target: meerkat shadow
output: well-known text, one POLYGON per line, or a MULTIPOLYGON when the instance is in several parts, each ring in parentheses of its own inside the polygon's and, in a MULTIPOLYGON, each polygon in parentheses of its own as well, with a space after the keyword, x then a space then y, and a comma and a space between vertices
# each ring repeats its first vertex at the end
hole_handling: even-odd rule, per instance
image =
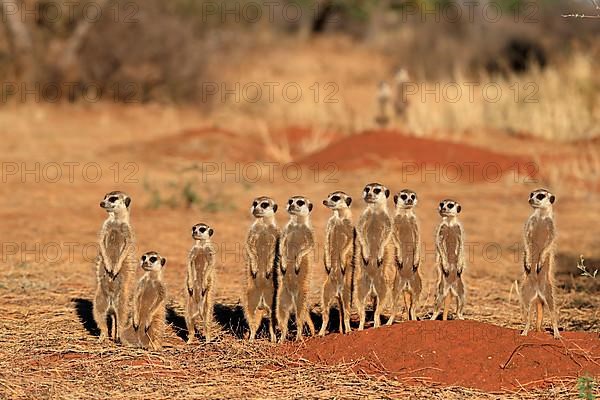
POLYGON ((94 336, 100 336, 100 331, 94 319, 93 314, 93 303, 90 299, 76 298, 71 299, 71 300, 75 307, 75 310, 79 319, 79 320, 86 331, 90 334, 94 336))
MULTIPOLYGON (((213 314, 216 321, 226 333, 231 335, 239 339, 243 339, 245 332, 249 329, 247 324, 242 306, 238 304, 227 304, 215 303, 213 309, 213 314)), ((263 320, 259 329, 259 333, 268 332, 268 327, 265 319, 263 320)))
POLYGON ((184 341, 187 341, 188 333, 185 319, 182 315, 178 314, 174 307, 171 305, 167 305, 166 310, 166 318, 167 322, 172 328, 176 335, 184 341))

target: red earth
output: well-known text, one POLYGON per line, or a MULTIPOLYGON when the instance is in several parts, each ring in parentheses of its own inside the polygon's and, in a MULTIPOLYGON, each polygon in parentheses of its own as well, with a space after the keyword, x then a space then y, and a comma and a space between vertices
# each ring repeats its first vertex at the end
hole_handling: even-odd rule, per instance
POLYGON ((387 377, 413 384, 425 383, 431 385, 468 387, 490 392, 513 391, 525 387, 539 387, 565 379, 575 379, 581 375, 600 376, 600 339, 597 333, 579 332, 562 332, 562 340, 555 340, 549 332, 532 332, 526 337, 521 336, 519 331, 474 321, 408 321, 388 327, 353 332, 349 335, 331 334, 322 338, 311 338, 301 344, 289 344, 283 349, 291 358, 302 359, 324 364, 355 363, 353 367, 354 372, 387 377))

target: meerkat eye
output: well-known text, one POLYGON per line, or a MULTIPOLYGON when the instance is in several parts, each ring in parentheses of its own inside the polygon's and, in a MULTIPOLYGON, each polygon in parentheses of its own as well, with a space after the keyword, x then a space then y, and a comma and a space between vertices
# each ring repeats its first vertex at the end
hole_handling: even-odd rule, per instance
POLYGON ((415 200, 416 197, 415 194, 413 194, 410 196, 412 200, 415 200))
POLYGON ((141 259, 143 263, 144 262, 146 261, 146 257, 144 254, 141 259))
POLYGON ((381 193, 381 189, 380 188, 376 188, 372 191, 376 194, 377 194, 381 193))
POLYGON ((293 200, 291 199, 288 200, 288 205, 292 205, 293 204, 293 200))
POLYGON ((331 197, 331 200, 334 202, 338 202, 340 199, 340 197, 336 195, 335 195, 331 197))
POLYGON ((455 208, 454 207, 454 203, 449 203, 447 207, 449 209, 455 208))
POLYGON ((370 189, 369 187, 365 187, 364 190, 365 193, 369 193, 370 189))
POLYGON ((533 192, 531 193, 530 194, 529 198, 533 198, 534 194, 533 192))
POLYGON ((204 233, 206 230, 206 228, 204 227, 202 227, 198 230, 202 233, 204 233))
POLYGON ((536 198, 539 200, 543 200, 546 196, 544 195, 546 194, 541 193, 537 194, 536 198))
POLYGON ((440 201, 439 206, 440 209, 444 207, 444 203, 442 201, 441 203, 440 201))
POLYGON ((157 261, 157 257, 155 256, 152 256, 152 258, 151 256, 149 260, 151 263, 155 263, 157 261))
POLYGON ((262 202, 261 204, 261 208, 266 209, 269 207, 269 203, 267 202, 262 202))
POLYGON ((405 194, 401 194, 400 197, 402 200, 405 200, 409 197, 405 194))
POLYGON ((253 207, 256 207, 258 204, 257 200, 256 202, 255 200, 252 204, 253 207))
POLYGON ((305 205, 305 202, 303 200, 299 200, 295 203, 300 207, 301 207, 305 205))
POLYGON ((110 203, 117 201, 118 199, 119 198, 115 196, 111 196, 108 200, 110 201, 108 202, 112 202, 110 203))

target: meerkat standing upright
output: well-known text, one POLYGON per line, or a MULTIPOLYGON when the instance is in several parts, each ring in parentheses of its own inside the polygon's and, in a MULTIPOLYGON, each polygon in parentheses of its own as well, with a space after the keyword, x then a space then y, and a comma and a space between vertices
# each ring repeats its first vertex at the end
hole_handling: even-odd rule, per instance
POLYGON ((356 267, 355 271, 356 287, 356 301, 360 319, 359 330, 363 330, 366 320, 366 303, 369 297, 373 296, 375 300, 374 309, 374 327, 379 327, 381 323, 380 318, 383 307, 386 302, 392 281, 388 276, 388 269, 392 266, 390 258, 392 252, 389 246, 391 239, 392 223, 387 210, 387 199, 390 194, 389 189, 378 183, 372 183, 365 186, 363 196, 367 206, 360 216, 357 226, 357 246, 360 256, 356 258, 361 265, 356 267))
POLYGON ((326 207, 332 210, 333 214, 328 221, 326 231, 324 255, 324 262, 327 275, 323 288, 322 299, 322 325, 318 335, 324 335, 328 325, 330 309, 333 303, 337 299, 340 316, 340 333, 347 333, 351 331, 350 324, 351 300, 353 287, 355 234, 350 207, 353 199, 345 193, 339 191, 331 193, 323 203, 326 207))
POLYGON ((206 224, 201 223, 192 226, 192 237, 195 243, 189 253, 187 275, 186 279, 187 297, 186 313, 185 317, 188 334, 187 344, 192 343, 196 330, 196 322, 199 317, 202 320, 204 329, 203 334, 207 343, 212 338, 210 329, 213 317, 213 307, 212 300, 214 280, 214 270, 216 258, 216 249, 211 240, 214 230, 206 224))
POLYGON ((135 237, 129 218, 130 197, 122 192, 116 191, 108 193, 100 203, 100 207, 106 210, 108 215, 102 226, 99 235, 99 254, 97 258, 97 288, 94 301, 93 310, 94 319, 100 330, 100 341, 108 337, 108 317, 112 320, 112 339, 119 342, 127 322, 130 306, 130 287, 135 276, 135 237))
POLYGON ((532 192, 529 197, 529 203, 534 210, 526 222, 524 230, 524 279, 519 289, 526 326, 521 335, 527 335, 530 328, 530 319, 531 307, 535 303, 537 307, 537 314, 536 327, 537 331, 542 331, 543 313, 543 307, 546 306, 550 312, 554 338, 561 338, 558 328, 558 312, 555 306, 554 297, 553 270, 554 262, 556 230, 554 222, 552 206, 556 199, 554 195, 545 189, 539 189, 532 192))
POLYGON ((309 313, 307 296, 308 294, 311 263, 310 257, 315 245, 313 232, 310 220, 310 216, 313 206, 309 200, 301 196, 294 196, 288 200, 287 208, 290 218, 282 233, 280 253, 280 269, 279 284, 277 296, 277 318, 281 333, 280 342, 286 341, 288 329, 288 322, 291 312, 295 312, 297 325, 297 331, 296 340, 301 340, 304 324, 308 325, 311 336, 316 332, 309 313))
POLYGON ((139 344, 144 348, 149 348, 153 350, 160 350, 162 347, 162 338, 164 331, 166 311, 165 313, 166 287, 162 278, 162 272, 166 263, 166 259, 156 252, 152 251, 142 255, 140 264, 141 268, 145 271, 137 286, 133 301, 133 328, 137 336, 139 344))
POLYGON ((378 113, 375 118, 375 122, 382 128, 384 128, 388 125, 390 121, 390 117, 389 106, 391 98, 391 89, 389 84, 385 81, 381 81, 378 87, 377 93, 378 113))
POLYGON ((463 319, 463 311, 465 300, 465 287, 462 279, 462 275, 466 266, 464 250, 464 233, 462 225, 458 219, 458 215, 462 209, 461 205, 458 202, 448 199, 441 201, 438 209, 442 219, 438 227, 435 240, 436 246, 436 262, 439 268, 438 290, 436 295, 433 313, 431 319, 434 320, 439 316, 439 310, 443 301, 443 320, 447 320, 451 296, 455 296, 457 304, 456 314, 458 319, 463 319))
POLYGON ((419 272, 420 258, 420 235, 419 222, 413 210, 418 201, 416 193, 408 189, 404 189, 393 197, 396 208, 396 212, 393 218, 393 229, 392 238, 395 249, 396 276, 394 281, 392 314, 387 324, 393 324, 400 294, 403 295, 408 316, 407 320, 416 320, 415 308, 421 292, 422 284, 419 272))
POLYGON ((269 329, 270 339, 273 343, 276 339, 274 328, 275 276, 278 259, 278 251, 280 232, 276 224, 275 215, 279 206, 270 198, 262 196, 253 200, 251 212, 255 219, 248 232, 245 249, 248 269, 247 276, 246 300, 244 306, 245 316, 250 329, 249 340, 254 340, 265 313, 269 323, 269 329))

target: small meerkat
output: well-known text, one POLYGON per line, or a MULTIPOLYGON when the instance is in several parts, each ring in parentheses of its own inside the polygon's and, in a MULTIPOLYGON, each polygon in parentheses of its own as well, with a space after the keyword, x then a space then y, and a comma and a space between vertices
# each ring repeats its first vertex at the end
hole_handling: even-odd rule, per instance
POLYGON ((391 244, 392 223, 387 210, 387 200, 390 194, 389 189, 378 183, 372 183, 365 186, 363 193, 363 198, 367 205, 360 217, 357 226, 357 246, 360 256, 357 256, 357 263, 361 265, 355 268, 356 290, 356 300, 360 319, 359 330, 363 330, 366 320, 366 303, 371 295, 374 299, 374 327, 379 327, 382 309, 387 300, 388 292, 392 289, 387 287, 393 282, 388 276, 388 269, 393 266, 391 260, 392 252, 389 245, 391 244))
POLYGON ((278 251, 280 235, 280 231, 276 223, 275 217, 278 207, 274 200, 268 197, 263 196, 254 199, 251 208, 251 213, 255 219, 247 235, 245 248, 247 264, 247 277, 246 300, 244 306, 245 316, 249 326, 249 340, 254 341, 263 317, 267 317, 270 339, 273 343, 276 339, 274 328, 275 277, 278 260, 278 251))
POLYGON ((324 255, 324 263, 327 276, 323 286, 322 299, 322 325, 318 335, 323 336, 327 328, 331 306, 337 299, 340 316, 339 321, 339 333, 351 333, 350 321, 351 303, 353 286, 354 264, 355 229, 353 225, 350 207, 353 199, 344 192, 338 191, 329 194, 326 200, 323 200, 323 205, 332 210, 333 214, 328 221, 326 229, 324 255))
POLYGON ((97 272, 97 287, 93 307, 93 315, 100 332, 100 341, 105 340, 108 336, 108 319, 110 316, 112 328, 111 338, 117 342, 121 342, 121 335, 124 331, 129 316, 131 287, 135 274, 136 263, 135 256, 135 235, 129 219, 131 199, 126 193, 115 191, 105 195, 99 206, 109 214, 102 226, 99 235, 99 253, 96 264, 97 272))
POLYGON ((315 334, 315 328, 310 316, 307 298, 311 264, 310 258, 315 246, 313 232, 310 220, 310 214, 314 206, 307 198, 300 196, 293 196, 288 200, 287 208, 290 218, 282 233, 280 253, 280 265, 279 284, 277 296, 277 318, 281 333, 280 342, 285 341, 288 333, 288 321, 291 313, 295 311, 297 326, 296 340, 301 340, 304 324, 308 326, 311 336, 315 334))
POLYGON ((389 106, 391 98, 391 89, 389 84, 385 81, 381 81, 378 86, 377 94, 378 112, 375 118, 375 122, 382 128, 386 127, 390 121, 390 117, 389 106))
POLYGON ((213 318, 213 305, 212 300, 215 270, 216 254, 216 249, 211 239, 214 231, 211 227, 204 223, 200 223, 192 226, 192 236, 194 243, 189 253, 186 283, 187 295, 186 313, 185 317, 188 334, 187 344, 192 343, 196 332, 196 323, 198 319, 202 319, 204 331, 203 332, 206 342, 209 342, 212 338, 210 329, 213 318))
POLYGON ((413 208, 417 205, 418 199, 416 193, 408 189, 404 189, 394 196, 395 212, 393 219, 392 239, 395 249, 396 276, 394 281, 392 314, 387 323, 389 325, 393 324, 400 294, 403 295, 408 320, 416 320, 415 308, 422 289, 422 281, 419 273, 420 259, 420 231, 419 222, 413 208))
POLYGON ((133 315, 132 324, 139 343, 143 348, 149 348, 153 350, 160 350, 162 347, 162 339, 164 331, 166 311, 165 307, 166 295, 166 287, 163 281, 162 272, 166 263, 166 259, 156 252, 152 251, 144 253, 141 257, 140 262, 141 268, 145 271, 137 286, 133 301, 133 315))
POLYGON ((439 268, 438 290, 436 295, 433 313, 431 319, 434 320, 439 316, 439 309, 443 301, 443 320, 447 320, 450 302, 452 296, 456 296, 457 307, 456 311, 457 319, 463 319, 463 311, 465 300, 465 287, 462 279, 462 275, 466 266, 464 250, 464 231, 462 225, 458 219, 458 215, 462 209, 461 205, 456 201, 447 199, 440 202, 438 210, 442 219, 438 227, 435 240, 436 246, 436 262, 439 268))
POLYGON ((543 307, 546 306, 550 312, 554 338, 561 338, 558 328, 558 311, 555 306, 554 297, 553 269, 554 263, 556 230, 553 215, 553 205, 556 199, 555 195, 544 189, 539 189, 532 192, 529 197, 529 203, 534 210, 525 223, 524 232, 524 278, 519 291, 526 325, 522 335, 526 336, 530 328, 530 321, 531 307, 535 302, 537 309, 536 331, 542 331, 543 313, 543 307))

